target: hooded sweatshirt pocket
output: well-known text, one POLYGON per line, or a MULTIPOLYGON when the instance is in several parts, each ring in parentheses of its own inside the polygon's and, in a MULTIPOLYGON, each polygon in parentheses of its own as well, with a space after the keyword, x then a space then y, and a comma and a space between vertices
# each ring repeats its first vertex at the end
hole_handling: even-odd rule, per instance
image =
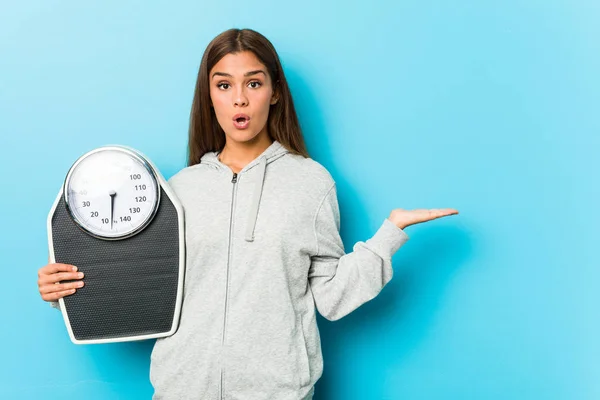
POLYGON ((310 380, 310 365, 305 335, 304 325, 301 317, 297 317, 299 324, 300 329, 299 334, 301 344, 298 347, 300 351, 299 358, 301 362, 300 371, 302 371, 301 381, 301 385, 305 385, 309 384, 310 380))

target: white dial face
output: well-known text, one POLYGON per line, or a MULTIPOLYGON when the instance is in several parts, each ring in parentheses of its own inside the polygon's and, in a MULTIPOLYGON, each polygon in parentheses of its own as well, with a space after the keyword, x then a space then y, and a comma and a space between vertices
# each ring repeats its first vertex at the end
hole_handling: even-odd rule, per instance
POLYGON ((72 216, 80 226, 94 235, 107 238, 117 238, 128 237, 147 224, 153 218, 158 202, 158 189, 155 177, 140 157, 127 150, 112 147, 89 153, 81 158, 72 168, 67 178, 65 186, 65 197, 72 216))

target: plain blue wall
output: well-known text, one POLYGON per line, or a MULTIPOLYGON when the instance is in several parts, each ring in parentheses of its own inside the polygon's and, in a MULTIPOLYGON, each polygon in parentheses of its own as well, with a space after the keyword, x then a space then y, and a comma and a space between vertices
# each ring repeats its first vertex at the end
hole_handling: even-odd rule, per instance
POLYGON ((396 399, 600 399, 600 326, 596 304, 600 304, 598 254, 600 129, 600 9, 597 1, 438 1, 332 2, 228 1, 210 2, 34 1, 4 2, 0 9, 0 168, 5 186, 0 196, 3 312, 0 333, 0 399, 148 399, 152 393, 147 373, 152 342, 79 346, 70 343, 61 315, 39 299, 36 283, 38 268, 45 264, 47 255, 46 217, 70 164, 81 154, 102 144, 119 143, 137 148, 148 155, 168 178, 184 166, 188 117, 199 61, 209 40, 229 27, 257 29, 271 40, 282 57, 312 157, 326 166, 338 182, 343 236, 348 252, 356 241, 368 239, 393 208, 457 208, 461 215, 406 228, 411 240, 394 256, 395 276, 378 297, 334 324, 320 318, 326 372, 317 385, 315 400, 396 399))

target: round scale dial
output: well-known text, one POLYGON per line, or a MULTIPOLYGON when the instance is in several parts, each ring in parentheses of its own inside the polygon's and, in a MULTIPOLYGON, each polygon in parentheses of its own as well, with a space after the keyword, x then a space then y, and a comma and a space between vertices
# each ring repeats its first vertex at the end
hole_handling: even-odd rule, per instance
POLYGON ((64 194, 66 205, 73 220, 84 230, 94 236, 105 239, 123 239, 136 234, 149 224, 157 211, 160 192, 156 176, 146 159, 134 150, 118 146, 109 146, 96 149, 80 157, 73 165, 67 175, 64 186, 64 194))

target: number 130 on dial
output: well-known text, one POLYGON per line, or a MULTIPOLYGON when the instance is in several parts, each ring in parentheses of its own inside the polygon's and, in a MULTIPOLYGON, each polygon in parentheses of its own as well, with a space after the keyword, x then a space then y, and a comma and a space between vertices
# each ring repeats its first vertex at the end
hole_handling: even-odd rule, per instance
POLYGON ((73 164, 66 177, 64 187, 65 203, 72 218, 84 231, 98 238, 112 240, 123 239, 134 235, 143 229, 151 222, 158 208, 160 193, 156 175, 144 156, 132 149, 122 146, 104 146, 83 155, 73 164))

